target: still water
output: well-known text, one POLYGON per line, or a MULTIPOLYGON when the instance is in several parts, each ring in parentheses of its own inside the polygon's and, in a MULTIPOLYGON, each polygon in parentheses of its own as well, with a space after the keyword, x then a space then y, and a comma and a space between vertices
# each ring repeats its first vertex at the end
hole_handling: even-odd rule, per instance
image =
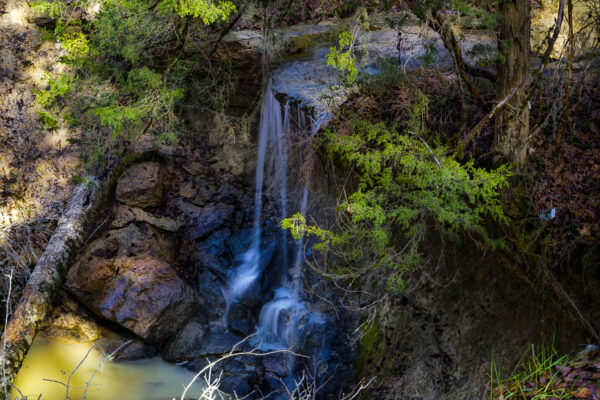
MULTIPOLYGON (((179 399, 183 390, 183 386, 190 382, 194 375, 191 371, 165 362, 158 358, 137 361, 106 361, 93 379, 85 397, 86 400, 169 400, 175 398, 179 399)), ((69 375, 84 357, 94 343, 65 343, 38 337, 34 342, 24 361, 23 365, 15 380, 14 384, 28 400, 65 400, 66 387, 54 381, 66 383, 69 375)), ((70 400, 81 399, 85 389, 85 385, 103 359, 103 354, 94 349, 71 378, 69 393, 70 400)), ((199 383, 188 392, 187 398, 197 398, 202 387, 199 383)), ((11 392, 11 400, 20 395, 14 388, 11 392)))

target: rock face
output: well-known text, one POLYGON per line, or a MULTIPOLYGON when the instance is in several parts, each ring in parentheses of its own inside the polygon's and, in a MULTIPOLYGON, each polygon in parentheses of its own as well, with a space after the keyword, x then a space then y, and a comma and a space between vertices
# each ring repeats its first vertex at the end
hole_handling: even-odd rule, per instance
POLYGON ((172 341, 169 342, 162 353, 163 358, 167 361, 178 362, 193 360, 203 355, 200 351, 203 342, 207 332, 207 323, 204 318, 194 317, 179 331, 172 341))
POLYGON ((116 198, 121 202, 133 206, 142 208, 156 206, 160 204, 162 197, 161 185, 159 180, 160 164, 155 162, 142 162, 131 167, 119 178, 116 190, 116 198))
POLYGON ((230 218, 234 211, 234 206, 227 204, 211 204, 201 207, 186 202, 179 199, 175 202, 175 206, 180 212, 187 226, 185 233, 186 240, 192 241, 206 236, 213 231, 221 226, 230 218))
MULTIPOLYGON (((500 368, 513 368, 523 353, 531 350, 532 344, 551 343, 561 353, 569 351, 574 343, 587 343, 589 333, 546 293, 537 293, 522 279, 508 270, 492 255, 483 255, 475 248, 466 245, 460 248, 444 247, 445 262, 426 279, 420 279, 414 290, 392 299, 381 312, 381 321, 366 332, 366 338, 361 345, 361 357, 358 364, 363 376, 371 377, 385 371, 394 371, 393 379, 385 379, 371 394, 372 398, 402 400, 420 398, 470 400, 482 398, 489 387, 490 361, 492 357, 500 368)), ((436 249, 432 243, 428 252, 434 260, 439 256, 440 249, 436 249)))
POLYGON ((110 321, 123 326, 149 343, 158 343, 173 335, 195 311, 200 303, 193 289, 179 277, 177 272, 170 263, 171 254, 168 241, 150 227, 144 231, 132 224, 123 229, 109 232, 107 239, 99 239, 90 245, 85 253, 68 274, 66 288, 96 314, 110 321))
POLYGON ((150 258, 119 258, 87 264, 79 264, 69 275, 68 289, 101 316, 130 330, 148 342, 157 343, 172 335, 194 311, 198 303, 192 290, 185 282, 178 277, 176 272, 166 261, 150 258))

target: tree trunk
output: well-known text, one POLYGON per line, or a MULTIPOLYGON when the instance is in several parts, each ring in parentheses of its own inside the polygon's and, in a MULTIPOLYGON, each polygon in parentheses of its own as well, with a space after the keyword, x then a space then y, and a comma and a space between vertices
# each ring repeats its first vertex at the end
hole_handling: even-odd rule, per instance
POLYGON ((113 193, 118 178, 125 169, 136 162, 159 156, 155 151, 132 154, 123 158, 113 169, 103 184, 95 188, 85 183, 76 187, 56 228, 36 266, 10 319, 3 338, 2 369, 3 390, 0 390, 0 399, 6 399, 7 390, 19 369, 37 333, 49 312, 54 297, 61 287, 70 268, 80 248, 85 242, 98 215, 113 193))
MULTIPOLYGON (((529 76, 530 70, 530 15, 531 9, 530 0, 505 0, 500 7, 502 18, 498 38, 498 50, 501 55, 497 65, 497 83, 496 98, 500 100, 505 98, 517 85, 529 76)), ((496 115, 495 138, 495 144, 497 151, 507 159, 519 165, 523 165, 526 160, 527 146, 529 131, 529 106, 522 107, 526 94, 521 88, 496 115)))

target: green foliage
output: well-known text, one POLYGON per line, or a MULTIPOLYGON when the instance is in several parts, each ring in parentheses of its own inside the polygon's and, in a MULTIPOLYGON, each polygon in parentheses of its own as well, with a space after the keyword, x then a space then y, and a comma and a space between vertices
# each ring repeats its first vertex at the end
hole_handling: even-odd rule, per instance
POLYGON ((490 220, 502 223, 508 222, 498 198, 498 191, 506 185, 511 173, 511 166, 505 165, 491 171, 475 167, 473 160, 462 164, 445 155, 448 149, 443 146, 431 147, 421 138, 426 135, 427 96, 420 94, 414 104, 403 133, 398 132, 398 127, 362 119, 351 113, 341 116, 323 135, 322 147, 326 155, 346 169, 352 170, 357 178, 355 189, 338 208, 341 229, 334 233, 306 224, 304 217, 297 215, 284 221, 282 225, 296 237, 306 234, 315 236, 320 242, 318 250, 329 251, 334 255, 329 261, 334 272, 340 275, 359 275, 382 271, 387 277, 387 289, 400 291, 405 287, 404 274, 425 263, 418 248, 432 222, 449 238, 458 239, 461 232, 469 232, 488 240, 483 222, 490 220))
POLYGON ((126 141, 133 142, 144 132, 153 133, 158 143, 175 144, 181 123, 176 107, 185 95, 186 78, 194 64, 181 56, 188 36, 193 34, 195 39, 202 40, 204 25, 226 21, 237 8, 229 1, 193 0, 162 0, 157 3, 152 0, 100 0, 100 10, 90 22, 71 21, 73 8, 81 6, 85 0, 71 4, 52 0, 35 2, 34 9, 39 13, 48 13, 57 20, 54 39, 60 43, 65 52, 60 61, 68 66, 62 75, 48 78, 48 88, 34 92, 38 102, 43 109, 39 114, 46 127, 55 128, 61 118, 72 127, 81 126, 85 128, 85 137, 76 141, 82 148, 85 167, 92 168, 103 165, 105 160, 116 157, 126 141))
POLYGON ((377 320, 364 323, 359 327, 363 334, 359 346, 359 357, 356 364, 357 371, 365 373, 371 362, 377 362, 383 359, 384 343, 382 336, 381 327, 377 320))
POLYGON ((286 230, 289 230, 295 241, 307 235, 314 236, 320 241, 315 246, 315 250, 326 250, 329 246, 337 244, 339 240, 339 236, 336 235, 329 231, 313 225, 307 225, 305 217, 299 212, 291 217, 281 221, 281 227, 286 230))
POLYGON ((67 7, 64 2, 60 1, 51 1, 39 0, 31 3, 31 9, 39 15, 46 13, 48 13, 50 18, 58 18, 61 14, 67 7))
POLYGON ((160 6, 163 11, 176 13, 181 17, 186 17, 190 16, 194 18, 200 18, 204 24, 211 24, 215 22, 223 22, 227 20, 231 13, 236 12, 236 7, 229 1, 220 1, 216 3, 211 0, 163 0, 160 5, 160 6))
POLYGON ((45 111, 37 110, 39 111, 35 111, 38 115, 44 127, 45 128, 49 130, 53 130, 57 128, 59 124, 59 123, 58 119, 53 115, 45 111))
POLYGON ((66 75, 61 75, 57 80, 47 76, 48 82, 48 89, 42 90, 33 90, 37 101, 43 108, 49 108, 57 102, 61 98, 69 94, 73 90, 73 86, 70 77, 66 75))
POLYGON ((99 118, 101 123, 111 129, 114 138, 116 135, 124 133, 126 127, 129 128, 140 129, 142 125, 142 120, 145 115, 144 109, 138 107, 111 105, 113 106, 100 107, 95 109, 94 112, 99 118))
POLYGON ((330 66, 339 70, 345 83, 347 84, 351 84, 355 82, 358 76, 358 71, 355 64, 355 59, 353 55, 354 36, 351 32, 345 31, 339 34, 337 47, 331 47, 329 52, 327 55, 327 66, 330 66))
POLYGON ((78 32, 65 32, 58 37, 62 47, 68 54, 67 59, 71 61, 79 60, 85 58, 89 53, 89 44, 85 34, 78 32))

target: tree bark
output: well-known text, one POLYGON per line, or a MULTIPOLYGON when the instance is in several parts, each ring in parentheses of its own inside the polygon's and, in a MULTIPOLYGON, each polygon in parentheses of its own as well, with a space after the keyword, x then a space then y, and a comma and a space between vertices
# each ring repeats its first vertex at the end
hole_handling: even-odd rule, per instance
MULTIPOLYGON (((500 100, 506 98, 510 91, 530 75, 530 19, 531 9, 530 0, 506 0, 501 3, 500 10, 502 17, 498 37, 498 50, 501 54, 497 67, 496 99, 500 100)), ((496 115, 495 124, 495 146, 497 151, 507 159, 519 165, 525 165, 529 132, 529 106, 521 107, 526 96, 525 90, 521 88, 496 115)))
POLYGON ((7 390, 19 369, 35 337, 51 308, 52 300, 61 287, 70 268, 79 250, 85 242, 98 215, 113 193, 118 178, 126 168, 137 162, 158 156, 153 150, 148 152, 132 154, 125 157, 115 166, 102 185, 95 187, 87 183, 80 184, 75 189, 57 226, 36 266, 10 319, 3 338, 2 370, 3 389, 0 393, 0 399, 6 399, 7 390))

